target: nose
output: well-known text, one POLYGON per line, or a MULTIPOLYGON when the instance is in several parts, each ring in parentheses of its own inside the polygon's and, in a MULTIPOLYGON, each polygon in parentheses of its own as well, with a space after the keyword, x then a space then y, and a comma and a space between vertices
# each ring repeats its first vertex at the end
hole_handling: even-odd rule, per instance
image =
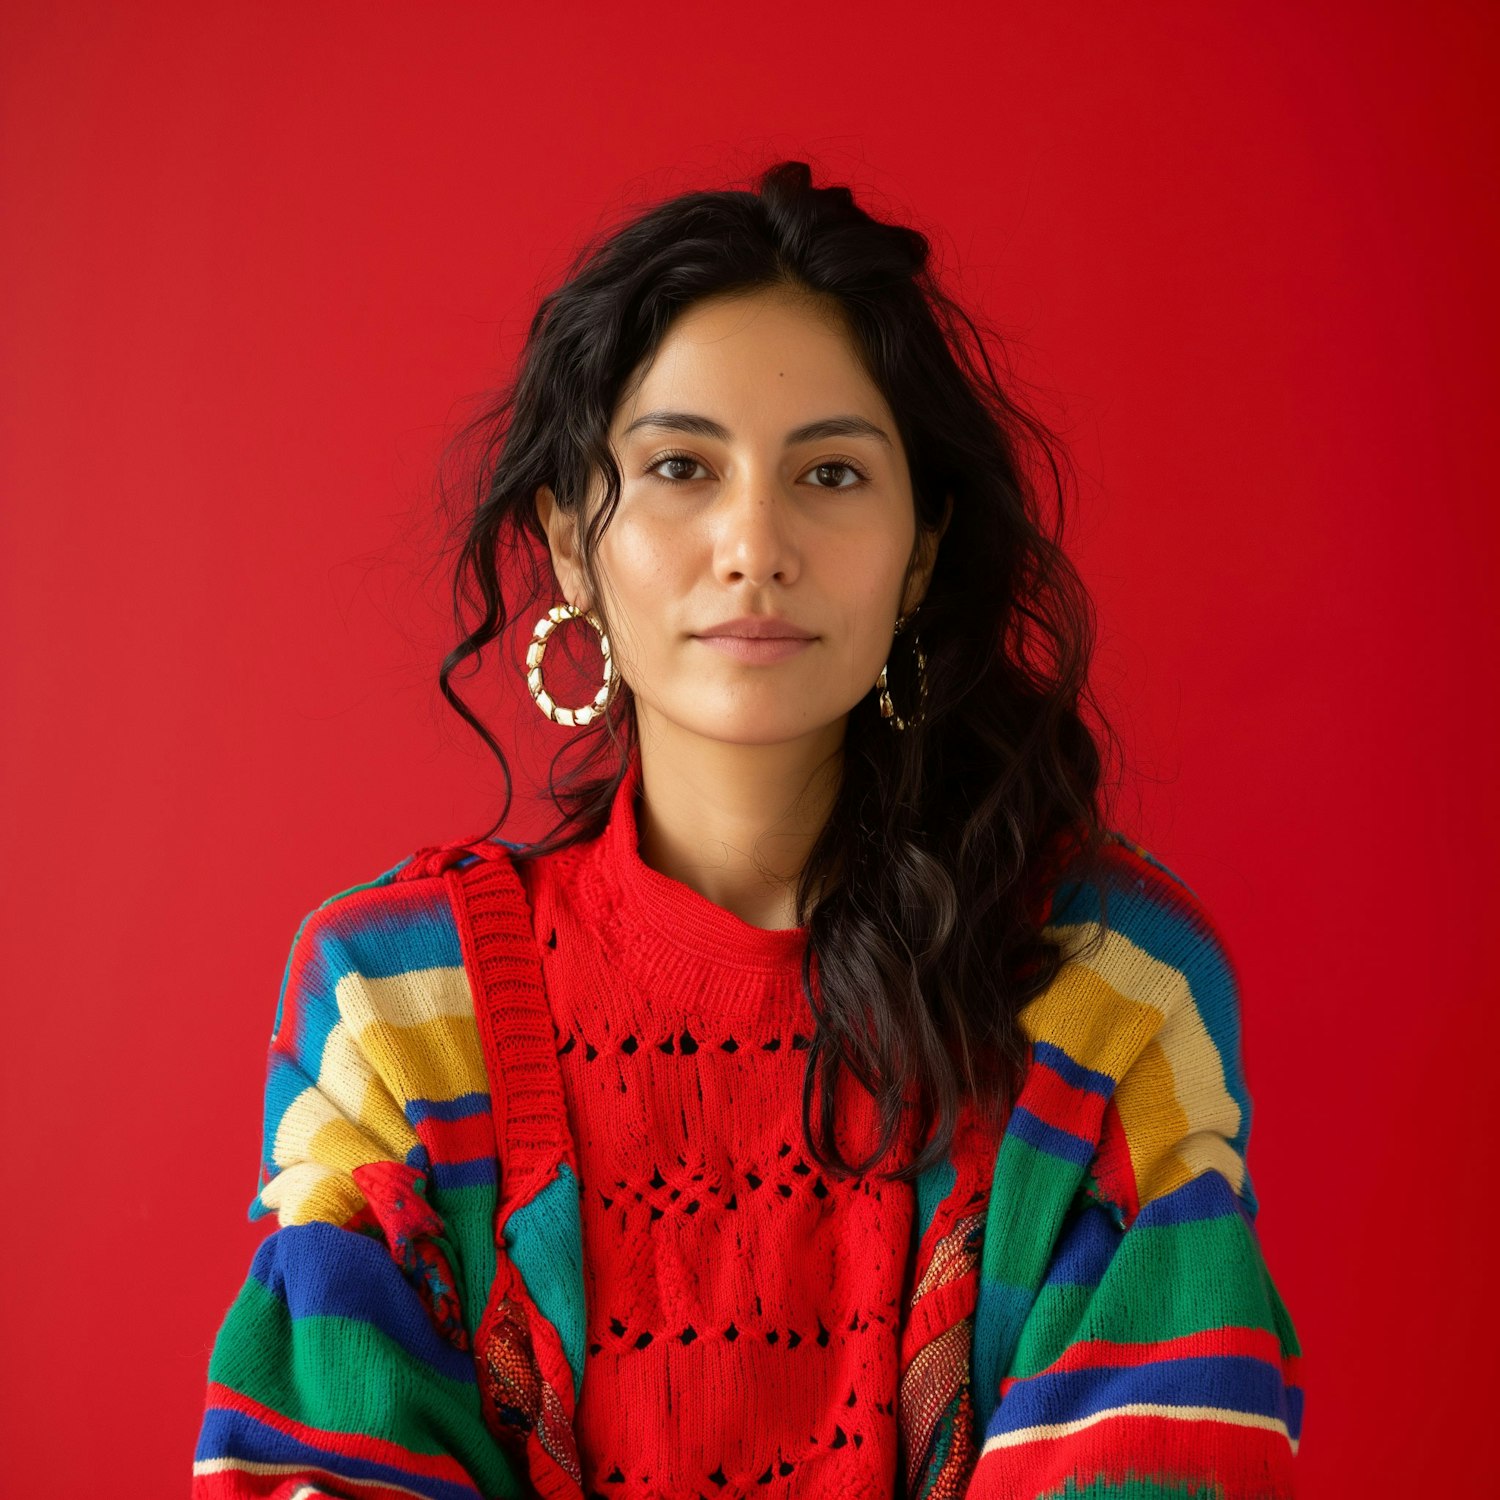
POLYGON ((795 579, 799 566, 792 500, 785 493, 778 476, 747 465, 738 480, 723 487, 715 511, 715 567, 725 583, 747 582, 759 587, 773 579, 787 585, 795 579))

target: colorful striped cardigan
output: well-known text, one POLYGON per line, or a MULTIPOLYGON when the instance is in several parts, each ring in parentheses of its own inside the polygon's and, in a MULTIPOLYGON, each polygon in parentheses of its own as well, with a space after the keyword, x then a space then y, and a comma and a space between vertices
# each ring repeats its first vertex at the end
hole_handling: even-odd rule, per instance
MULTIPOLYGON (((249 1214, 278 1216, 215 1339, 192 1481, 196 1498, 583 1496, 572 1420, 583 1377, 585 1312, 578 1180, 529 908, 504 841, 471 841, 427 848, 310 911, 293 939, 270 1043, 261 1183, 249 1214)), ((1020 1500, 1025 1497, 1289 1496, 1302 1416, 1297 1335, 1260 1254, 1246 1153, 1251 1111, 1241 1065, 1236 980, 1223 943, 1191 889, 1144 849, 1114 834, 1104 875, 1055 891, 1046 920, 1068 959, 1022 1015, 1033 1059, 999 1141, 963 1115, 947 1158, 918 1179, 912 1291, 902 1336, 898 1411, 909 1500, 1020 1500)))

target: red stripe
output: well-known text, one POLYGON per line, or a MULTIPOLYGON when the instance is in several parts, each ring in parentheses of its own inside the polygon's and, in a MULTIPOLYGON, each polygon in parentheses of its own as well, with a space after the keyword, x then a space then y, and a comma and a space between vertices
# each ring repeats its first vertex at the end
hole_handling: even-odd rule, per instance
POLYGON ((1249 1327, 1220 1327, 1166 1340, 1146 1342, 1117 1342, 1085 1339, 1069 1346, 1056 1362, 1027 1377, 1008 1377, 1001 1382, 1000 1393, 1002 1399, 1009 1389, 1024 1380, 1083 1369, 1113 1367, 1133 1367, 1161 1361, 1198 1356, 1236 1355, 1254 1357, 1281 1370, 1285 1384, 1299 1384, 1300 1360, 1295 1356, 1283 1357, 1278 1337, 1268 1330, 1249 1327))
POLYGON ((453 1120, 445 1120, 430 1116, 414 1126, 415 1133, 435 1162, 453 1164, 495 1156, 495 1136, 491 1114, 488 1109, 481 1109, 478 1113, 453 1120))
MULTIPOLYGON (((338 1492, 328 1487, 330 1483, 342 1490, 352 1483, 331 1469, 311 1468, 260 1473, 233 1468, 212 1473, 193 1475, 189 1500, 287 1500, 303 1485, 311 1486, 310 1495, 325 1496, 338 1492)), ((373 1481, 361 1480, 349 1491, 358 1495, 360 1500, 412 1500, 412 1490, 393 1487, 373 1481)))
POLYGON ((1135 1173, 1124 1128, 1115 1100, 1112 1096, 1105 1109, 1094 1164, 1094 1175, 1101 1191, 1122 1208, 1126 1228, 1132 1224, 1140 1209, 1135 1173))
POLYGON ((276 1431, 327 1451, 333 1457, 354 1457, 400 1468, 413 1475, 462 1484, 473 1484, 470 1476, 453 1456, 417 1454, 398 1444, 368 1435, 333 1433, 291 1419, 246 1395, 218 1382, 208 1382, 206 1407, 227 1409, 250 1416, 276 1431))
POLYGON ((1034 1059, 1028 1070, 1025 1086, 1017 1102, 1047 1124, 1090 1141, 1097 1140, 1106 1101, 1103 1095, 1071 1086, 1054 1068, 1034 1059))

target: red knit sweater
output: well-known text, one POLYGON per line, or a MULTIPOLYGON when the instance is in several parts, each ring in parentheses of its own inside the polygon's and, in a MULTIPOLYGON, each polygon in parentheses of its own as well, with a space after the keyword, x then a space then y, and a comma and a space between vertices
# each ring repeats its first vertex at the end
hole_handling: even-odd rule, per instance
MULTIPOLYGON (((620 1497, 742 1494, 773 1481, 779 1494, 891 1497, 898 1489, 896 1401, 900 1312, 908 1287, 915 1194, 910 1184, 824 1175, 805 1155, 800 1115, 802 1083, 814 1018, 799 981, 807 929, 758 929, 643 862, 638 853, 639 757, 620 786, 606 831, 593 842, 519 864, 530 900, 558 1042, 564 1093, 580 1171, 588 1341, 577 1421, 585 1491, 620 1497)), ((839 1139, 847 1161, 868 1155, 878 1140, 873 1102, 846 1074, 839 1085, 839 1139)), ((882 1168, 910 1162, 916 1144, 909 1129, 882 1168)))

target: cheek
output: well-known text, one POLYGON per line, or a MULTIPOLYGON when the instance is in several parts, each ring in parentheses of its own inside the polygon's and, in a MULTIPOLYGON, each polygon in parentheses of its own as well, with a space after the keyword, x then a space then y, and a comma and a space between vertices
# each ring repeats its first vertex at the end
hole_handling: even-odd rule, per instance
POLYGON ((671 604, 689 591, 685 584, 693 565, 683 533, 644 516, 631 514, 622 506, 606 533, 599 551, 600 570, 615 613, 624 617, 616 621, 617 628, 648 642, 666 629, 678 628, 671 615, 671 604))
POLYGON ((883 529, 872 526, 864 530, 832 540, 824 550, 817 566, 823 593, 846 618, 852 630, 885 628, 884 616, 891 613, 899 598, 907 567, 909 549, 883 529))

